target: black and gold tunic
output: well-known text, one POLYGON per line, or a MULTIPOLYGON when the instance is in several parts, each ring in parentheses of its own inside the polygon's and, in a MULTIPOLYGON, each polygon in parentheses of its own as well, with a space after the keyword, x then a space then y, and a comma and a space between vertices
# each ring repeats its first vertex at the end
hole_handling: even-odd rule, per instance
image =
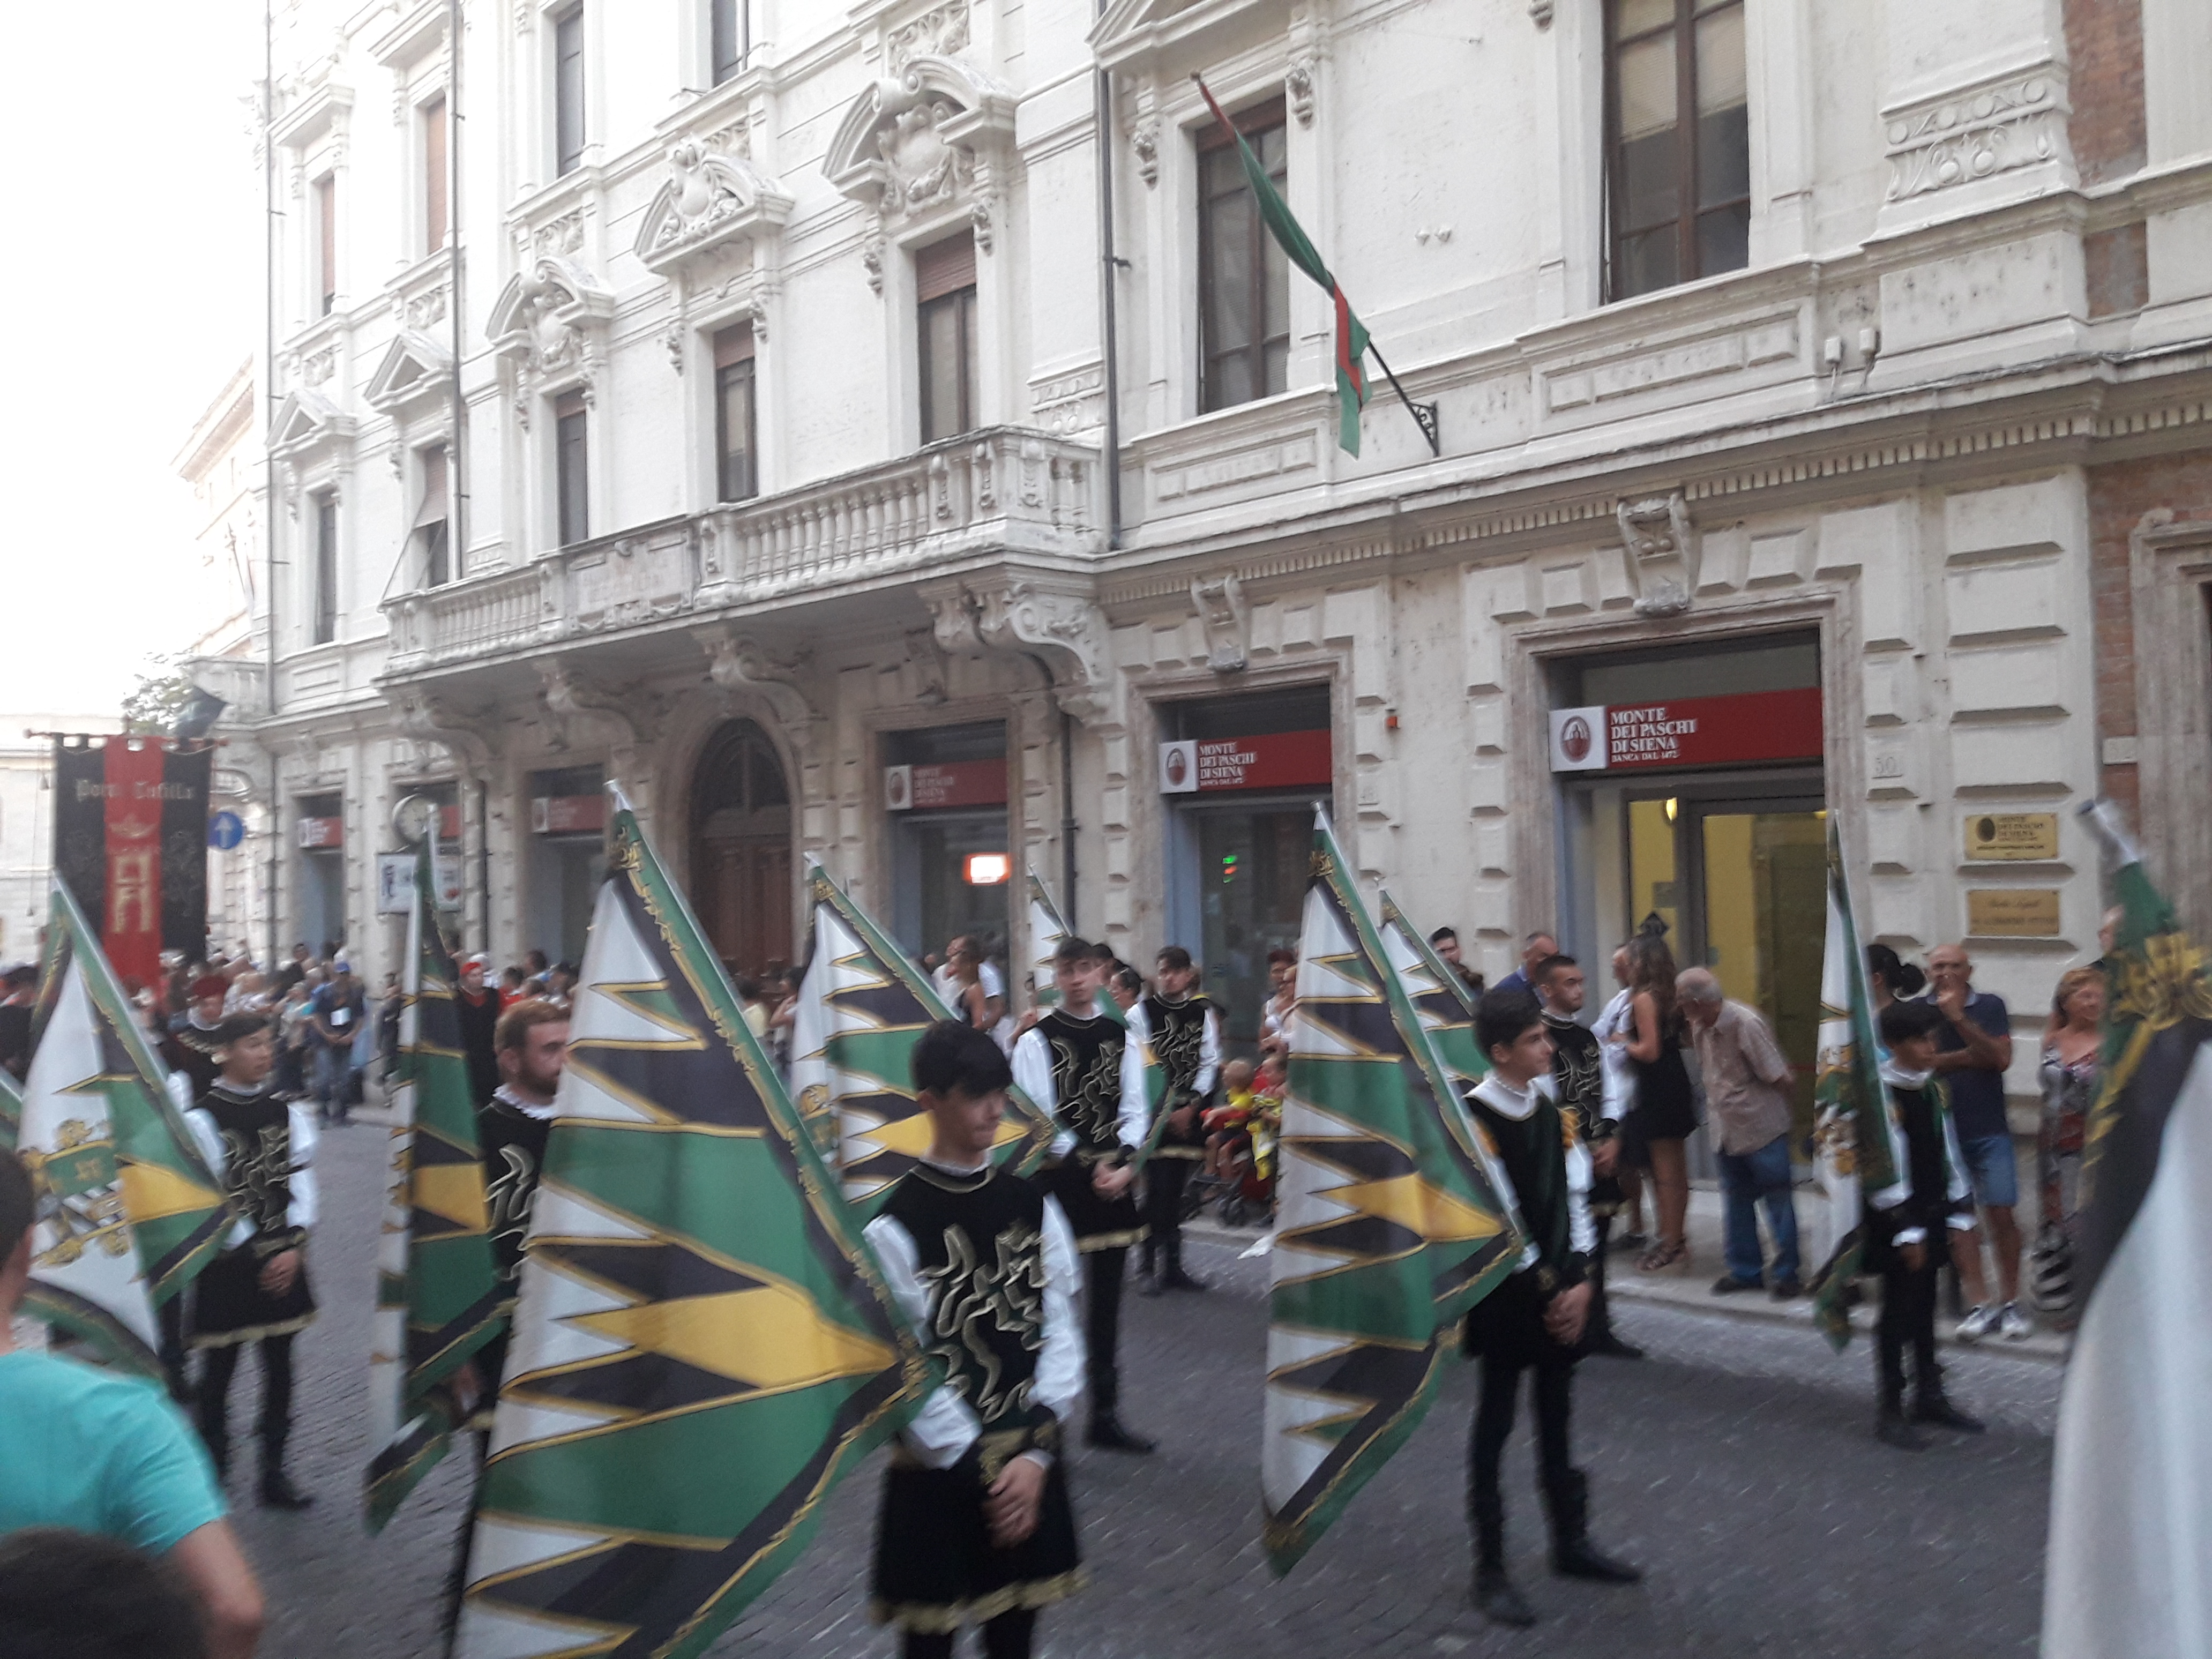
POLYGON ((1015 1079, 1061 1127, 1040 1182, 1061 1203, 1082 1251, 1124 1249, 1146 1237, 1133 1190, 1109 1200, 1098 1195, 1091 1183, 1096 1165, 1122 1162, 1143 1145, 1150 1124, 1141 1057, 1123 1024, 1103 1013, 1084 1018, 1054 1008, 1019 1039, 1012 1059, 1015 1079))
POLYGON ((245 1091, 219 1079, 201 1098, 192 1115, 196 1139, 223 1184, 237 1219, 225 1243, 225 1249, 196 1280, 191 1322, 192 1346, 221 1346, 296 1332, 313 1322, 316 1310, 305 1264, 288 1290, 279 1295, 262 1287, 261 1271, 274 1256, 305 1247, 313 1212, 312 1177, 306 1170, 313 1152, 313 1129, 302 1113, 264 1088, 245 1091))
MULTIPOLYGON (((1201 993, 1177 1000, 1156 993, 1142 1002, 1154 1056, 1166 1072, 1166 1087, 1161 1107, 1163 1113, 1189 1106, 1204 1107, 1212 1097, 1219 1071, 1218 1040, 1212 1003, 1201 993)), ((1171 1121, 1162 1131, 1152 1156, 1190 1159, 1203 1158, 1205 1132, 1194 1110, 1188 1127, 1179 1133, 1171 1121)))
MULTIPOLYGON (((516 1303, 526 1239, 551 1125, 550 1108, 540 1117, 500 1089, 477 1115, 479 1149, 483 1167, 489 1237, 503 1311, 512 1315, 516 1303)), ((508 1334, 505 1327, 479 1352, 478 1370, 495 1395, 502 1374, 508 1334)))
MULTIPOLYGON (((1598 1037, 1572 1019, 1547 1012, 1542 1018, 1555 1046, 1553 1073, 1561 1110, 1571 1112, 1575 1129, 1584 1145, 1594 1147, 1613 1138, 1619 1130, 1616 1121, 1605 1115, 1603 1052, 1598 1037)), ((1589 1205, 1593 1216, 1611 1216, 1619 1211, 1625 1196, 1615 1176, 1593 1176, 1589 1205)))
POLYGON ((873 1577, 876 1619, 933 1633, 1057 1601, 1080 1586, 1076 1537, 1060 1455, 1060 1423, 1081 1390, 1081 1344, 1072 1305, 1079 1274, 1066 1221, 1037 1187, 991 1167, 963 1173, 922 1162, 899 1180, 866 1231, 895 1297, 946 1378, 903 1431, 887 1474, 873 1577), (1010 1461, 1030 1454, 1047 1466, 1036 1531, 1011 1549, 991 1544, 983 1498, 1010 1461))

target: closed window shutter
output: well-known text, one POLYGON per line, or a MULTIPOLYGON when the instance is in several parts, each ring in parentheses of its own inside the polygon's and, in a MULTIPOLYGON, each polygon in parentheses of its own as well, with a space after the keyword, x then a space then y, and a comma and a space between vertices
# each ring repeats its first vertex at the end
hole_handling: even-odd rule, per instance
POLYGON ((756 349, 753 328, 750 324, 742 324, 718 331, 714 337, 714 367, 719 369, 755 358, 756 349))
POLYGON ((972 234, 964 233, 919 250, 915 256, 918 302, 927 302, 976 284, 976 263, 972 234))
POLYGON ((448 517, 447 451, 441 447, 431 447, 420 451, 423 486, 422 500, 414 526, 417 529, 444 521, 448 517))

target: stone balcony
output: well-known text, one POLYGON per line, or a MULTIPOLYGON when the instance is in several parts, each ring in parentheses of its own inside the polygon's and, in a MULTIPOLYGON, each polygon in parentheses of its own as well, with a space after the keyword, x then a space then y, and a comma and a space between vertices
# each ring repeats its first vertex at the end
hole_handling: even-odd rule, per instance
POLYGON ((941 442, 888 463, 747 502, 634 527, 439 587, 394 594, 382 604, 391 635, 385 682, 428 678, 556 648, 635 639, 704 621, 811 607, 895 588, 1012 556, 1028 562, 1089 562, 1103 550, 1103 474, 1097 450, 1027 429, 996 427, 941 442))

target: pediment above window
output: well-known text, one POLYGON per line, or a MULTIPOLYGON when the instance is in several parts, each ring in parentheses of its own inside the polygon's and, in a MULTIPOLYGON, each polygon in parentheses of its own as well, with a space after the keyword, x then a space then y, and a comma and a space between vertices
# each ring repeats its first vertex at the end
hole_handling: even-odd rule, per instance
POLYGON ((1098 62, 1110 70, 1124 69, 1190 44, 1218 27, 1242 21, 1249 15, 1271 18, 1270 28, 1281 27, 1281 9, 1267 0, 1113 0, 1089 36, 1098 62))
POLYGON ((1016 102, 1011 90, 960 58, 924 54, 909 59, 900 76, 877 82, 856 98, 836 131, 823 161, 824 173, 838 191, 890 217, 929 207, 982 185, 991 163, 1013 140, 1016 102))
POLYGON ((289 393, 272 422, 268 447, 278 459, 301 465, 349 450, 355 433, 356 421, 322 394, 309 387, 300 387, 289 393))
POLYGON ((422 403, 445 399, 452 395, 452 356, 428 337, 413 330, 402 330, 394 338, 363 393, 369 405, 385 412, 401 412, 422 403))
POLYGON ((698 254, 741 240, 751 240, 786 222, 794 202, 776 180, 754 168, 748 160, 724 154, 687 135, 671 146, 667 159, 668 177, 646 211, 635 250, 641 262, 658 274, 665 274, 698 254))
POLYGON ((575 261, 560 255, 543 255, 527 270, 511 279, 501 292, 491 313, 489 331, 495 352, 519 362, 532 373, 545 374, 581 364, 590 351, 591 337, 613 317, 615 296, 575 261))

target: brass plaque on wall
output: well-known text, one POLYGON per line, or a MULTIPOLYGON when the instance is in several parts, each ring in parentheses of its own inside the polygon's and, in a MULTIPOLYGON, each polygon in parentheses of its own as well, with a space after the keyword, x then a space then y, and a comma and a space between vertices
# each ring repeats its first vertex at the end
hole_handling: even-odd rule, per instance
POLYGON ((2055 860, 2059 856, 2057 815, 2054 812, 1976 814, 1965 820, 1965 857, 1970 861, 2020 861, 2055 860))
POLYGON ((1967 933, 1980 937, 2057 937, 2060 931, 2060 892, 2051 889, 1996 888, 1967 890, 1967 933))

